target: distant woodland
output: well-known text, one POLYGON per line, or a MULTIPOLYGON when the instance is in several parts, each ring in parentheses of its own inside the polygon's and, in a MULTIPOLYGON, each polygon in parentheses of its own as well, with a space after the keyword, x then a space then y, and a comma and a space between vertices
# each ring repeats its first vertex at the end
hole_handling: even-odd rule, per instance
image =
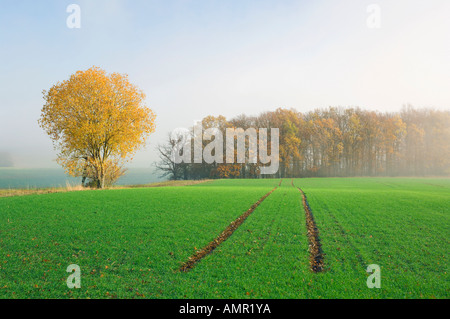
POLYGON ((271 176, 261 175, 258 168, 261 164, 255 163, 234 164, 228 163, 174 163, 173 158, 173 146, 177 141, 172 135, 164 145, 158 146, 161 161, 156 165, 162 175, 174 179, 225 178, 314 177, 377 176, 407 176, 450 175, 450 112, 430 109, 419 109, 405 105, 400 112, 386 112, 370 111, 357 108, 339 108, 333 107, 302 113, 292 109, 279 108, 274 111, 261 113, 257 116, 240 115, 231 119, 220 116, 207 116, 202 121, 203 130, 214 127, 225 133, 226 128, 268 128, 279 128, 279 154, 280 164, 278 172, 271 176))

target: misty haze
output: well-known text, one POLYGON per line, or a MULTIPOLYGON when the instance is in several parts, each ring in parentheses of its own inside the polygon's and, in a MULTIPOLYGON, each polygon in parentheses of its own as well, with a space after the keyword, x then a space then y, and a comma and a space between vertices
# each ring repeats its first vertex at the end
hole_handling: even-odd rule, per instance
MULTIPOLYGON (((326 309, 335 316, 340 304, 349 312, 348 303, 328 302, 332 299, 368 299, 368 309, 381 311, 377 299, 406 299, 449 299, 450 155, 450 0, 84 0, 0 1, 0 299, 84 299, 148 299, 124 310, 137 313, 139 307, 168 315, 269 314, 279 319, 311 308, 323 316, 326 309), (317 298, 317 306, 308 302, 317 298)), ((401 311, 415 311, 413 303, 401 303, 401 311)), ((19 307, 9 301, 4 305, 39 312, 35 307, 19 307)), ((112 302, 105 308, 118 314, 112 302)))

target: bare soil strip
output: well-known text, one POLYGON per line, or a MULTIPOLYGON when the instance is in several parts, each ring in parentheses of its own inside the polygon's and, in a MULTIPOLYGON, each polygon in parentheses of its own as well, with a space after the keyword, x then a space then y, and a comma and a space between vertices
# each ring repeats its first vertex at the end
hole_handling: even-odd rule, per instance
POLYGON ((277 189, 276 187, 266 194, 259 200, 255 203, 244 213, 235 220, 218 236, 206 246, 202 249, 198 251, 185 262, 181 266, 179 270, 182 272, 186 272, 193 268, 199 261, 210 253, 215 249, 223 242, 230 237, 233 233, 246 219, 271 193, 277 189))
MULTIPOLYGON (((310 266, 312 271, 316 273, 324 271, 324 260, 319 235, 319 231, 316 224, 308 202, 305 194, 301 188, 297 187, 302 195, 302 201, 304 208, 306 216, 307 235, 309 240, 310 260, 310 266)), ((291 184, 295 187, 292 180, 291 184)))

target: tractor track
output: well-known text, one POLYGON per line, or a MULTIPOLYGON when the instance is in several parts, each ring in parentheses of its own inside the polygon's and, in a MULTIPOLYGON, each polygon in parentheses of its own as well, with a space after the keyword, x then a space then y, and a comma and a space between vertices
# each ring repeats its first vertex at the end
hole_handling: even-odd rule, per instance
POLYGON ((183 263, 179 269, 182 272, 186 272, 193 268, 198 262, 209 254, 234 233, 234 232, 247 218, 269 195, 277 189, 276 187, 266 194, 255 203, 244 213, 236 219, 212 241, 210 243, 190 257, 187 261, 183 263))
POLYGON ((324 265, 324 256, 320 242, 319 231, 314 219, 312 212, 307 199, 306 195, 301 188, 295 186, 292 178, 291 185, 299 190, 302 196, 302 201, 306 217, 306 222, 307 234, 309 242, 310 262, 310 266, 311 270, 315 273, 321 272, 325 270, 324 265))

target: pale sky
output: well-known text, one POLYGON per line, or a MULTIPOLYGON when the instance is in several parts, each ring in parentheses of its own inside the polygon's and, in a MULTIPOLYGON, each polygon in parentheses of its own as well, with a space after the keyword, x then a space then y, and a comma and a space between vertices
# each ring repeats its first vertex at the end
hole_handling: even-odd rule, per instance
POLYGON ((37 124, 43 102, 42 93, 58 81, 66 80, 72 73, 96 65, 110 72, 127 73, 131 82, 139 86, 147 95, 147 104, 157 115, 156 132, 150 136, 147 147, 139 152, 129 167, 149 167, 157 158, 155 146, 163 142, 168 132, 178 127, 188 127, 207 115, 223 115, 229 118, 242 113, 254 115, 281 107, 294 108, 302 112, 329 106, 358 106, 365 109, 384 111, 398 111, 404 104, 450 110, 450 0, 385 0, 381 1, 329 0, 316 1, 246 0, 121 1, 117 0, 51 1, 0 1, 0 152, 10 152, 16 167, 57 167, 51 141, 37 124), (79 4, 81 11, 81 29, 69 29, 66 24, 68 4, 79 4), (370 4, 376 4, 380 10, 380 28, 369 28, 367 21, 374 11, 366 12, 370 4))

